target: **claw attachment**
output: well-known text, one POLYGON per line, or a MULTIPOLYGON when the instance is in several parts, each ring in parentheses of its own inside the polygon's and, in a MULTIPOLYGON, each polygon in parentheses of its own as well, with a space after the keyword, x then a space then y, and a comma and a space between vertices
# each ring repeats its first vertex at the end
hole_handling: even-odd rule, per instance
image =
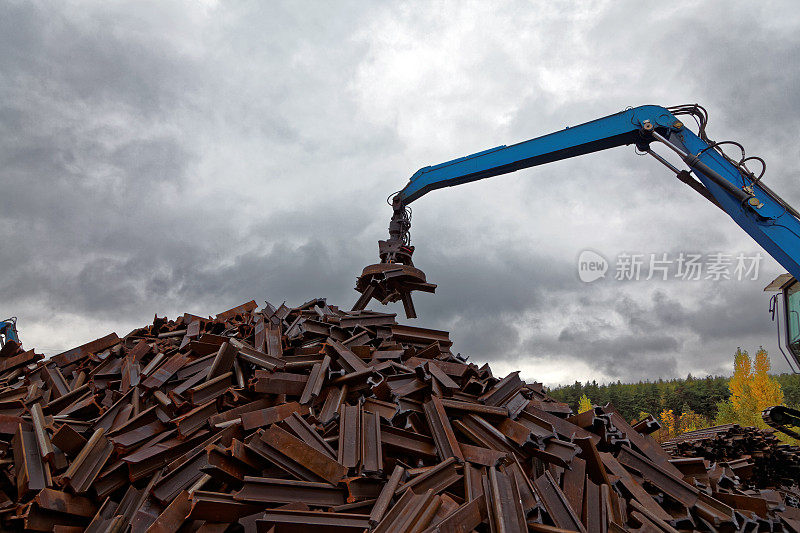
POLYGON ((355 289, 362 294, 353 307, 354 311, 363 310, 373 297, 384 305, 391 302, 402 301, 407 318, 416 318, 416 313, 410 293, 415 290, 431 293, 435 293, 436 285, 427 282, 425 274, 413 265, 412 256, 415 248, 410 245, 410 211, 396 195, 392 201, 393 213, 389 227, 390 236, 388 240, 378 242, 381 262, 365 267, 357 280, 355 289))

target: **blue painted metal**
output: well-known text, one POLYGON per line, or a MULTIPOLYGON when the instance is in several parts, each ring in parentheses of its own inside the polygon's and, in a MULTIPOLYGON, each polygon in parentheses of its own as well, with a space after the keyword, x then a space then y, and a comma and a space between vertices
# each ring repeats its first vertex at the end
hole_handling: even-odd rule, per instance
POLYGON ((399 194, 405 205, 427 193, 438 188, 457 185, 515 171, 525 168, 619 146, 647 141, 641 132, 642 121, 660 118, 658 124, 677 120, 668 110, 657 106, 643 106, 530 140, 508 146, 500 146, 450 161, 418 170, 399 194))
MULTIPOLYGON (((800 279, 800 221, 783 207, 757 184, 753 188, 754 196, 764 204, 760 209, 755 209, 746 204, 742 204, 703 173, 693 169, 695 174, 714 196, 729 216, 757 242, 796 279, 800 279)), ((733 184, 741 188, 743 184, 743 179, 738 170, 714 150, 706 150, 699 159, 733 184)), ((681 141, 689 153, 697 154, 709 145, 692 132, 685 128, 671 137, 673 141, 681 141)))
POLYGON ((753 195, 764 205, 757 209, 741 201, 752 194, 740 192, 746 184, 738 169, 687 128, 668 109, 658 106, 642 106, 510 146, 500 146, 464 157, 418 170, 397 196, 405 206, 431 191, 491 177, 534 166, 619 146, 634 144, 643 149, 655 140, 650 131, 655 131, 690 154, 698 155, 699 163, 689 164, 696 176, 704 184, 728 215, 796 278, 800 280, 800 221, 785 209, 758 184, 753 186, 753 195), (726 188, 724 181, 734 186, 726 188))
POLYGON ((0 335, 3 335, 5 338, 5 342, 12 340, 19 344, 19 338, 17 334, 16 327, 16 322, 13 318, 0 322, 0 335))

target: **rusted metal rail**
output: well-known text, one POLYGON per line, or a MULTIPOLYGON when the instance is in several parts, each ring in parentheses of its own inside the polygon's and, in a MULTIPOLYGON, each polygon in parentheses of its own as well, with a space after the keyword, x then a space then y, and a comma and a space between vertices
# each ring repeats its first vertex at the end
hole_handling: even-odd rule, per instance
MULTIPOLYGON (((502 377, 453 353, 448 332, 398 324, 395 315, 364 310, 345 311, 318 298, 296 307, 243 304, 210 318, 186 314, 173 320, 155 316, 153 323, 121 337, 111 334, 46 360, 33 350, 9 349, 0 357, 0 531, 118 532, 432 532, 607 531, 800 531, 798 450, 779 444, 770 433, 732 426, 714 428, 659 446, 649 435, 659 428, 653 417, 629 425, 610 404, 578 415, 548 396, 541 384, 525 382, 517 371, 502 377)), ((390 271, 380 274, 417 291, 426 287, 393 278, 390 271)), ((375 286, 364 293, 386 298, 375 286)))

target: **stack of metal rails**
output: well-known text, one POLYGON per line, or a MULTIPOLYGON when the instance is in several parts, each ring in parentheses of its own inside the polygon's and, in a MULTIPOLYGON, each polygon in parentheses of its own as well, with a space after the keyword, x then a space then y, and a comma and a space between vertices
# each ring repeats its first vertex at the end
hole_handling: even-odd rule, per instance
POLYGON ((659 425, 652 417, 631 425, 609 404, 577 415, 547 395, 541 384, 524 382, 516 371, 502 378, 454 353, 448 332, 397 324, 395 315, 368 311, 344 311, 320 298, 296 307, 259 305, 252 301, 209 318, 186 314, 172 321, 156 316, 152 324, 121 337, 113 333, 48 359, 10 342, 0 352, 0 529, 4 531, 259 532, 342 532, 689 531, 800 531, 800 510, 791 488, 756 489, 745 484, 736 468, 700 458, 673 458, 649 436, 659 425))

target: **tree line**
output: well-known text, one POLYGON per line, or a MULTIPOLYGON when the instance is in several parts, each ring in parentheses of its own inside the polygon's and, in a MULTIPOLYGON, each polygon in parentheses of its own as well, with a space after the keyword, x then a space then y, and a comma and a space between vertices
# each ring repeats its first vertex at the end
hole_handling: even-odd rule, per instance
POLYGON ((767 352, 761 347, 752 358, 746 350, 738 349, 734 357, 734 375, 730 377, 716 376, 697 378, 689 374, 686 378, 628 383, 621 382, 598 384, 595 380, 552 388, 548 391, 553 398, 569 404, 575 413, 585 410, 587 404, 604 405, 610 401, 627 420, 639 420, 649 414, 660 420, 664 429, 661 433, 661 440, 680 433, 720 423, 735 423, 765 427, 760 417, 761 410, 770 405, 786 405, 800 409, 800 375, 789 374, 769 375, 770 364, 767 352))

